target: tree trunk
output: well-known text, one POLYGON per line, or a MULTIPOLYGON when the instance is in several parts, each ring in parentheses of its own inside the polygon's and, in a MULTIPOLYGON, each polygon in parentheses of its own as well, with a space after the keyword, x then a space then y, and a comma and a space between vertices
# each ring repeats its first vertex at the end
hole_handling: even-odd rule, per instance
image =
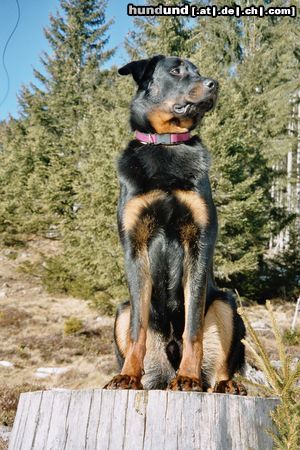
POLYGON ((272 428, 270 413, 280 400, 252 397, 243 397, 221 394, 188 393, 164 391, 131 391, 81 390, 75 391, 55 390, 22 394, 20 400, 8 450, 27 450, 31 449, 42 450, 122 450, 204 450, 217 449, 221 450, 272 449, 272 440, 266 430, 272 428))

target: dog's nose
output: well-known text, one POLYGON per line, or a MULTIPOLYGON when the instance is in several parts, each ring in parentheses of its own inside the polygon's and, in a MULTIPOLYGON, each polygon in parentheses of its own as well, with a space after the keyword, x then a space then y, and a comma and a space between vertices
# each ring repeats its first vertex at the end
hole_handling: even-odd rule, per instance
POLYGON ((211 93, 216 90, 217 86, 217 85, 216 81, 212 80, 213 79, 206 78, 203 82, 204 87, 211 93))

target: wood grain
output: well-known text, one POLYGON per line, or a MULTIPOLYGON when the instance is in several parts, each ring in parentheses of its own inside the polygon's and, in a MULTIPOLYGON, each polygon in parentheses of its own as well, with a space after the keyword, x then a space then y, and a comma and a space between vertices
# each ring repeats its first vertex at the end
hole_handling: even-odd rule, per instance
POLYGON ((187 393, 166 391, 86 390, 71 391, 65 390, 28 393, 21 395, 9 445, 9 450, 160 450, 263 450, 272 449, 272 441, 266 430, 273 428, 269 414, 276 406, 280 400, 273 398, 242 397, 222 394, 187 393))

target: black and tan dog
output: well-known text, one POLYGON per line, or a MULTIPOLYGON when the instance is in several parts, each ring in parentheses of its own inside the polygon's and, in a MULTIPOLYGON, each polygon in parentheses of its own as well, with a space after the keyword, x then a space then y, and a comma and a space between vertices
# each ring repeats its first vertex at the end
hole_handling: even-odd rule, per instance
POLYGON ((189 61, 175 57, 167 57, 159 55, 147 60, 134 61, 118 70, 121 75, 131 74, 138 85, 138 89, 131 106, 131 126, 136 132, 136 139, 131 141, 119 159, 118 170, 121 189, 118 208, 119 232, 125 255, 125 264, 131 301, 123 304, 118 309, 115 324, 115 345, 121 373, 113 378, 105 387, 111 389, 167 388, 174 390, 205 390, 245 394, 244 388, 232 380, 233 374, 242 368, 244 361, 244 348, 241 341, 245 334, 243 322, 237 313, 235 301, 229 293, 218 290, 214 283, 212 270, 214 249, 217 232, 217 218, 208 176, 209 154, 197 136, 190 137, 189 133, 215 104, 217 93, 217 82, 200 75, 197 68, 189 61))

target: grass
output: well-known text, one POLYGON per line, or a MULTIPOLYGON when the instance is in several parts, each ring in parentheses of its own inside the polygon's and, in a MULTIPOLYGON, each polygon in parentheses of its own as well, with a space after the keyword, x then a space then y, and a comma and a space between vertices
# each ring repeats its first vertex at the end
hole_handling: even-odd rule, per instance
POLYGON ((30 336, 26 336, 19 340, 19 352, 32 354, 34 352, 38 352, 41 363, 52 363, 61 364, 68 363, 78 356, 98 356, 110 354, 112 350, 111 345, 111 329, 104 326, 102 330, 91 332, 83 330, 76 334, 72 333, 65 334, 61 332, 39 336, 32 335, 30 336))
MULTIPOLYGON (((293 365, 291 358, 286 351, 283 337, 276 322, 273 310, 270 302, 266 302, 266 306, 269 317, 271 321, 272 329, 277 347, 280 364, 280 369, 273 367, 267 352, 258 335, 252 326, 243 308, 239 307, 239 312, 245 323, 249 337, 247 340, 243 340, 245 347, 253 356, 259 367, 264 373, 268 382, 268 386, 251 383, 250 384, 261 390, 262 393, 272 396, 278 396, 280 399, 280 404, 272 413, 272 418, 277 432, 275 433, 269 430, 274 442, 274 449, 298 450, 300 447, 300 389, 298 385, 300 374, 300 361, 293 365)), ((250 382, 245 380, 246 384, 250 382)))
POLYGON ((5 385, 0 385, 0 424, 7 426, 12 426, 16 412, 19 399, 21 393, 26 392, 30 392, 40 390, 44 388, 38 385, 29 384, 25 383, 25 384, 15 386, 13 389, 5 385))
POLYGON ((22 325, 24 320, 29 318, 30 316, 26 311, 12 307, 2 307, 0 310, 0 327, 7 327, 20 328, 22 325))

